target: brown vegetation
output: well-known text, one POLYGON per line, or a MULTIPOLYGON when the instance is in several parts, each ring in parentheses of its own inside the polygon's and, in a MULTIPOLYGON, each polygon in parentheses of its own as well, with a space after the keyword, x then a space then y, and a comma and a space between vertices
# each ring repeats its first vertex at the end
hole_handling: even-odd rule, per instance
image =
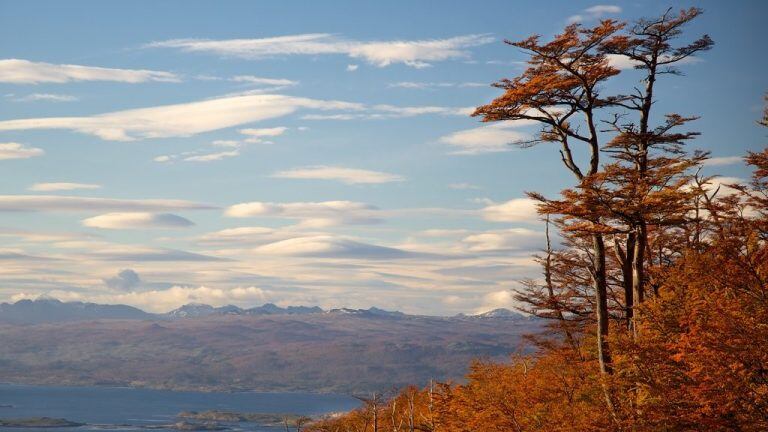
MULTIPOLYGON (((702 12, 695 8, 628 25, 607 20, 589 30, 573 24, 547 44, 535 37, 511 44, 530 52, 530 66, 521 76, 497 83, 506 93, 475 112, 486 121, 534 120, 543 126, 537 139, 522 144, 556 143, 565 166, 578 181, 557 200, 531 193, 540 203, 540 213, 561 231, 562 247, 555 249, 548 243, 545 255, 538 258, 545 272, 541 281, 527 281, 517 295, 525 311, 550 320, 547 332, 529 337, 538 350, 535 355, 515 357, 510 363, 475 362, 465 384, 446 383, 419 390, 409 387, 386 402, 368 403, 350 414, 314 423, 309 430, 330 432, 403 431, 768 431, 768 149, 744 158, 755 171, 750 183, 715 188, 711 180, 698 173, 707 153, 686 151, 685 144, 698 133, 679 130, 696 118, 668 113, 660 124, 653 125, 654 85, 661 76, 679 74, 673 64, 714 45, 707 35, 676 47, 684 26, 702 12), (618 74, 607 56, 619 54, 631 58, 644 76, 643 86, 625 94, 601 95, 600 84, 618 74), (573 155, 572 143, 582 143, 590 157, 587 168, 579 167, 573 155)), ((768 109, 761 123, 768 126, 768 109)))

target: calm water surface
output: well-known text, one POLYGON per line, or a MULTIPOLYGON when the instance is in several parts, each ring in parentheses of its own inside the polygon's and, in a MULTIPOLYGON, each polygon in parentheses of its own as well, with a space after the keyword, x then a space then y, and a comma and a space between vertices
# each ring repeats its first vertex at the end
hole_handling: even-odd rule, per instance
MULTIPOLYGON (((358 406, 359 401, 349 396, 333 394, 281 393, 259 393, 253 392, 227 393, 180 392, 159 390, 99 387, 66 387, 32 386, 0 384, 0 414, 0 418, 53 417, 89 424, 85 427, 45 429, 49 432, 61 431, 118 430, 147 430, 140 426, 171 424, 176 421, 175 415, 183 411, 225 410, 241 412, 290 413, 313 415, 349 410, 358 406)), ((249 424, 242 424, 234 430, 274 431, 283 429, 249 424)), ((21 431, 30 431, 35 429, 0 428, 0 432, 21 431)))

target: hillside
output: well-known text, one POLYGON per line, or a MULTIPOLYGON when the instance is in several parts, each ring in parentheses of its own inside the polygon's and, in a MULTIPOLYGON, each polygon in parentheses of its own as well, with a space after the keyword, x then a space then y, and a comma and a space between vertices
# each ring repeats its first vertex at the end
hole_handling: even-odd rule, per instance
POLYGON ((138 319, 107 319, 27 325, 0 325, 0 380, 8 382, 51 384, 140 386, 177 389, 286 391, 294 390, 347 392, 389 388, 436 379, 457 379, 463 376, 471 359, 480 357, 501 360, 519 348, 522 334, 535 330, 539 323, 514 313, 496 313, 485 316, 430 317, 414 316, 372 308, 367 310, 345 309, 317 312, 312 308, 278 312, 269 307, 270 314, 250 314, 227 308, 213 312, 203 305, 195 305, 195 309, 209 312, 180 316, 178 312, 138 319))

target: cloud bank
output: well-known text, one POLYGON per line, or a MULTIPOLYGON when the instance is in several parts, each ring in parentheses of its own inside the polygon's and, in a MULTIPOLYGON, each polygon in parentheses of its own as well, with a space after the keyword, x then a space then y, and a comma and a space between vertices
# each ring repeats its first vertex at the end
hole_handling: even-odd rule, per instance
POLYGON ((416 68, 428 67, 433 62, 469 57, 468 48, 487 44, 493 41, 492 37, 480 34, 466 35, 443 39, 376 41, 366 42, 346 39, 325 33, 315 33, 252 39, 234 39, 222 40, 200 39, 175 39, 150 43, 146 47, 179 49, 186 52, 200 52, 251 59, 259 59, 278 56, 301 55, 345 55, 354 59, 361 59, 374 66, 383 67, 399 63, 416 68))
POLYGON ((80 81, 109 81, 129 83, 139 83, 151 81, 166 82, 179 82, 180 78, 173 73, 161 71, 107 68, 66 64, 56 64, 41 62, 36 62, 20 59, 2 59, 0 63, 0 82, 15 84, 64 83, 80 81))

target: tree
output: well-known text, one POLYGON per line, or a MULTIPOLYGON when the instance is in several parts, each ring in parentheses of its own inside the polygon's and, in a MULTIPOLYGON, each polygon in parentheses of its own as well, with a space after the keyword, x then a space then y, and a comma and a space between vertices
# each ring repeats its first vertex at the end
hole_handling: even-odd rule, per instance
MULTIPOLYGON (((525 51, 530 55, 527 69, 521 76, 511 79, 504 79, 494 85, 504 90, 504 94, 488 104, 477 108, 473 115, 482 117, 485 122, 527 120, 541 124, 541 130, 533 140, 519 144, 526 146, 547 142, 559 143, 562 163, 580 181, 598 171, 600 166, 600 143, 596 116, 599 109, 609 106, 609 101, 599 95, 599 85, 620 72, 610 65, 607 56, 598 49, 621 29, 622 25, 607 19, 596 27, 586 29, 577 24, 570 25, 550 42, 541 44, 539 36, 534 36, 519 42, 504 41, 525 51), (586 144, 590 157, 588 166, 583 169, 575 162, 570 140, 586 144), (579 121, 583 122, 585 133, 575 123, 579 121)), ((591 267, 596 307, 598 357, 601 371, 606 374, 612 373, 610 350, 606 339, 608 332, 608 300, 605 263, 605 245, 602 235, 596 233, 591 236, 593 253, 591 267)))
MULTIPOLYGON (((711 49, 714 43, 709 36, 705 35, 689 44, 675 47, 671 43, 682 34, 683 27, 702 13, 700 8, 691 8, 672 15, 670 8, 657 19, 641 19, 628 29, 627 34, 615 35, 600 46, 601 51, 609 54, 623 56, 635 64, 635 68, 644 72, 644 89, 636 88, 633 93, 612 97, 609 101, 638 115, 637 123, 631 122, 619 127, 617 123, 613 123, 615 131, 619 133, 609 148, 619 148, 625 160, 632 162, 637 173, 636 181, 645 182, 648 175, 651 152, 654 148, 663 147, 669 143, 668 137, 663 137, 667 130, 666 126, 661 126, 655 130, 650 126, 651 112, 655 98, 655 85, 659 77, 666 74, 680 75, 675 65, 699 52, 711 49)), ((631 281, 631 297, 627 298, 629 314, 633 314, 631 305, 643 303, 645 292, 645 254, 648 242, 647 221, 643 212, 637 212, 631 224, 626 243, 627 247, 624 259, 631 262, 632 275, 625 275, 625 282, 631 281)), ((668 118, 667 125, 677 122, 668 118)))

